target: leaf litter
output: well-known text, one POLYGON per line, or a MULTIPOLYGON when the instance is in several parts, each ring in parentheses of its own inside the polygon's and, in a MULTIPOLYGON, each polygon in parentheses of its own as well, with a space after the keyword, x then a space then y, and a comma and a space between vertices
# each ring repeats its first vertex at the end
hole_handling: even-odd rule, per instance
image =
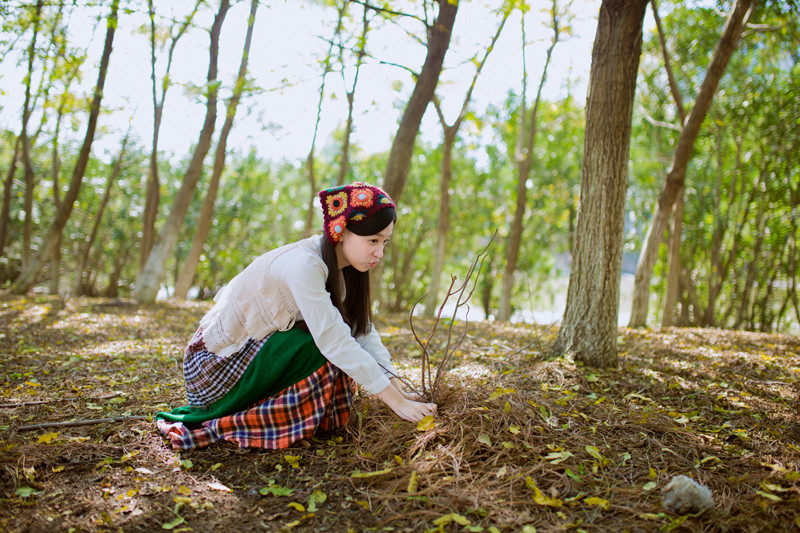
MULTIPOLYGON (((144 307, 125 300, 19 297, 0 292, 0 499, 0 527, 5 531, 349 531, 610 531, 796 531, 800 526, 800 340, 793 336, 701 329, 620 330, 620 367, 612 370, 583 369, 569 359, 547 356, 556 328, 487 322, 470 324, 467 336, 453 355, 438 398, 439 416, 418 424, 404 423, 373 397, 358 395, 348 427, 285 450, 253 450, 222 444, 188 452, 172 452, 151 421, 136 419, 184 403, 181 352, 209 304, 165 302, 144 307), (715 506, 695 515, 677 515, 663 508, 659 491, 676 475, 686 475, 712 490, 715 506), (22 430, 31 425, 106 419, 113 421, 22 430)), ((403 376, 419 384, 421 354, 404 316, 381 316, 380 331, 403 376)), ((418 318, 419 328, 433 326, 418 318)))

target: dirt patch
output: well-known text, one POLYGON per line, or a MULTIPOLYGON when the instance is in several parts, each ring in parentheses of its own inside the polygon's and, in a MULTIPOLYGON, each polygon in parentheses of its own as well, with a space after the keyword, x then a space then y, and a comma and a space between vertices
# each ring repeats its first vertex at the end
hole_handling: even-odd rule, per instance
MULTIPOLYGON (((136 419, 183 403, 185 394, 180 367, 183 349, 208 305, 167 303, 144 307, 124 300, 23 298, 0 293, 0 527, 5 531, 556 531, 797 531, 800 527, 800 341, 797 337, 697 329, 620 330, 621 367, 610 371, 583 369, 567 358, 548 358, 546 348, 556 332, 552 329, 487 322, 472 325, 450 372, 436 420, 421 428, 397 419, 376 399, 359 395, 349 427, 288 450, 253 450, 222 444, 191 452, 172 452, 151 421, 136 419), (716 505, 698 516, 679 516, 662 509, 660 490, 676 474, 686 474, 712 490, 716 505), (28 429, 30 425, 117 418, 114 422, 28 429)), ((419 374, 419 350, 403 316, 382 317, 382 335, 404 375, 414 381, 419 374)), ((431 324, 414 320, 420 330, 431 324)))

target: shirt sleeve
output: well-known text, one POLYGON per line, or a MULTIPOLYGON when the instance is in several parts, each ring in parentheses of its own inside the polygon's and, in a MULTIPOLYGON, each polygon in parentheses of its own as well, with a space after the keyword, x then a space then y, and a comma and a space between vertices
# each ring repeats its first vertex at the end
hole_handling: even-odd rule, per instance
POLYGON ((329 361, 355 380, 370 394, 377 394, 391 384, 375 358, 354 339, 349 328, 330 300, 330 295, 325 288, 327 269, 321 259, 300 249, 297 249, 282 255, 275 260, 270 268, 270 275, 277 281, 284 283, 290 290, 319 350, 329 361))
POLYGON ((384 374, 388 378, 392 378, 397 374, 392 364, 390 354, 383 344, 378 331, 372 324, 369 332, 356 338, 356 340, 362 348, 372 355, 379 365, 384 374))

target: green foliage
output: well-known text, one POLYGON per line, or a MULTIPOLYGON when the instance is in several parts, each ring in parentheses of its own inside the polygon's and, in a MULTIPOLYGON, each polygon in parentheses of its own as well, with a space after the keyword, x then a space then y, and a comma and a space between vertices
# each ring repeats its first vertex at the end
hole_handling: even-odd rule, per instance
MULTIPOLYGON (((681 251, 682 266, 679 305, 680 324, 765 330, 782 329, 799 320, 790 303, 796 275, 792 253, 799 236, 795 213, 800 179, 796 162, 800 139, 797 120, 798 113, 797 48, 789 36, 796 35, 798 21, 775 6, 757 10, 750 22, 764 31, 746 30, 721 82, 712 107, 698 137, 686 178, 684 226, 681 251)), ((679 125, 676 108, 668 87, 658 37, 652 34, 646 42, 637 97, 642 111, 634 125, 630 198, 635 207, 628 210, 644 214, 637 227, 646 227, 648 212, 636 209, 653 202, 670 163, 678 132, 656 124, 666 122, 679 125)), ((680 5, 662 10, 671 61, 688 113, 725 20, 717 11, 680 5), (669 31, 679 26, 682 31, 669 31)), ((655 273, 663 275, 654 286, 657 294, 663 292, 666 266, 663 262, 655 273)), ((666 262, 665 245, 660 256, 666 262)), ((645 237, 641 230, 635 242, 645 237)))

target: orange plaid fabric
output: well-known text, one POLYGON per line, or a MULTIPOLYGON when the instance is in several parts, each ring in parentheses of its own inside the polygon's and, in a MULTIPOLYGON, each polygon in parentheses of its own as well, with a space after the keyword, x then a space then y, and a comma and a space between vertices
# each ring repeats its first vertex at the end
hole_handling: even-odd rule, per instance
POLYGON ((245 410, 205 422, 199 428, 190 428, 180 422, 171 422, 157 418, 157 426, 169 440, 174 450, 188 450, 207 446, 221 440, 232 442, 241 447, 254 447, 272 449, 286 448, 300 440, 310 438, 317 429, 332 430, 345 425, 349 419, 355 382, 329 361, 308 377, 257 403, 245 410))

